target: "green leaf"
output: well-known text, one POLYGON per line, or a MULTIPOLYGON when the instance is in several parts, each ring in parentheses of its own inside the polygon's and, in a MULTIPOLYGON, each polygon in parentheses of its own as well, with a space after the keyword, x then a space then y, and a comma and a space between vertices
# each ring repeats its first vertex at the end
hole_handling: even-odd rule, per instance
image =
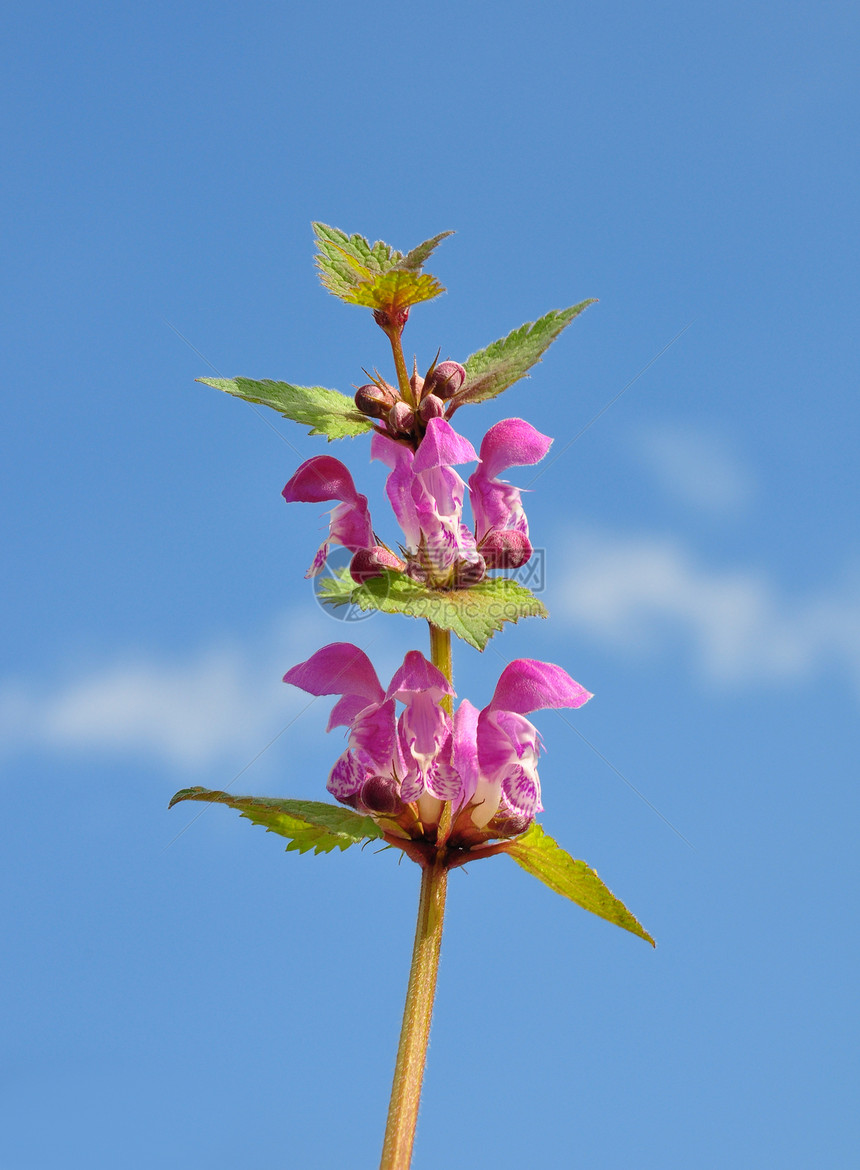
POLYGON ((359 283, 349 293, 340 295, 346 302, 394 313, 421 302, 432 299, 445 291, 440 282, 430 274, 422 274, 397 268, 359 283))
POLYGON ((596 872, 584 862, 573 858, 559 846, 537 823, 533 823, 528 830, 505 846, 504 850, 523 868, 558 893, 594 914, 629 931, 656 946, 654 939, 648 934, 637 920, 600 880, 596 872))
POLYGON ((441 241, 455 232, 448 230, 437 235, 425 241, 412 250, 397 264, 398 268, 410 270, 419 270, 423 265, 441 241))
POLYGON ((317 222, 313 224, 318 250, 316 261, 322 284, 328 290, 345 301, 377 309, 396 310, 435 297, 444 290, 436 279, 428 275, 418 279, 422 266, 442 240, 453 233, 446 231, 423 242, 404 255, 381 241, 370 244, 368 240, 357 234, 350 236, 339 229, 317 222), (400 277, 395 280, 392 272, 400 272, 400 277), (380 279, 389 273, 388 281, 380 279))
POLYGON ((522 617, 532 616, 547 617, 545 606, 526 588, 507 577, 488 578, 479 584, 466 589, 443 591, 430 590, 401 573, 390 571, 359 586, 352 581, 346 569, 320 582, 318 596, 325 603, 335 607, 351 604, 364 611, 373 610, 389 613, 398 613, 430 621, 440 628, 449 630, 479 650, 483 650, 493 633, 502 629, 505 622, 516 622, 522 617))
POLYGON ((201 378, 196 380, 247 401, 270 407, 286 418, 310 427, 310 435, 324 434, 330 440, 354 436, 372 429, 373 421, 358 411, 353 400, 338 391, 319 387, 302 387, 270 380, 256 381, 242 377, 233 379, 201 378))
POLYGON ((533 323, 527 323, 504 338, 496 341, 486 348, 471 355, 465 363, 466 379, 464 386, 451 400, 455 406, 483 401, 493 398, 527 374, 528 370, 541 359, 542 354, 567 326, 596 299, 592 298, 565 310, 552 311, 533 323))
POLYGON ((240 811, 242 816, 288 839, 287 851, 305 852, 311 849, 316 853, 329 852, 338 847, 342 851, 359 842, 382 838, 382 831, 371 817, 361 815, 343 807, 331 805, 322 802, 233 795, 223 791, 194 787, 177 792, 171 800, 168 807, 186 800, 225 804, 240 811))
POLYGON ((357 234, 350 236, 338 229, 315 221, 313 227, 319 254, 315 259, 321 274, 320 279, 324 286, 336 295, 341 296, 361 280, 387 271, 403 258, 402 254, 381 241, 371 244, 363 237, 357 234))

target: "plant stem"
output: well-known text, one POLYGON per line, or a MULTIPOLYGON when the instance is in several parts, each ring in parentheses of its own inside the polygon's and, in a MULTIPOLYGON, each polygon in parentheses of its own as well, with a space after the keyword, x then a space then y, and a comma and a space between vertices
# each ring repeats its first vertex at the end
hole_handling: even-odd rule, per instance
MULTIPOLYGON (((430 634, 431 661, 444 675, 449 683, 453 683, 452 651, 451 646, 451 632, 440 628, 429 622, 430 634)), ((453 698, 449 695, 444 695, 440 703, 450 716, 453 711, 453 698)))
MULTIPOLYGON (((447 869, 444 854, 452 818, 450 802, 445 802, 438 828, 438 848, 435 862, 423 866, 418 914, 412 961, 383 1148, 380 1170, 409 1170, 414 1139, 435 994, 447 888, 447 869)), ((429 623, 431 660, 450 683, 453 679, 451 633, 429 623)), ((440 702, 450 716, 453 709, 453 697, 445 695, 440 702)))
POLYGON ((428 1044, 439 959, 447 884, 447 869, 435 863, 422 868, 421 890, 412 962, 381 1161, 379 1170, 407 1170, 410 1164, 428 1044))
MULTIPOLYGON (((431 661, 443 674, 449 683, 453 684, 453 673, 451 639, 451 632, 435 626, 432 622, 428 622, 430 633, 431 661)), ((452 811, 450 802, 444 802, 437 832, 437 840, 440 850, 443 849, 450 833, 452 821, 452 811)), ((443 695, 439 703, 449 716, 453 716, 453 695, 443 695)))
POLYGON ((417 406, 412 391, 402 346, 401 334, 395 326, 390 330, 385 330, 391 345, 400 394, 404 401, 414 410, 417 406))

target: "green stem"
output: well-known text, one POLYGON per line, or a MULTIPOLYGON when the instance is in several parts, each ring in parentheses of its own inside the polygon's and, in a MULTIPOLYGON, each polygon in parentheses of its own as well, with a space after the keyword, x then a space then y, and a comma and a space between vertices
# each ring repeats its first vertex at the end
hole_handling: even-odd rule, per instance
POLYGON ((404 401, 414 410, 417 405, 414 398, 402 346, 401 334, 394 326, 391 330, 385 329, 391 345, 400 393, 404 401))
MULTIPOLYGON (((451 631, 442 629, 429 622, 430 634, 431 661, 443 674, 449 683, 453 683, 453 675, 451 637, 451 631)), ((441 699, 441 704, 450 716, 453 711, 453 697, 447 694, 441 699)))
POLYGON ((381 1161, 379 1170, 407 1170, 410 1165, 432 1014, 441 943, 447 882, 447 870, 441 864, 431 864, 422 869, 420 900, 410 975, 381 1161))

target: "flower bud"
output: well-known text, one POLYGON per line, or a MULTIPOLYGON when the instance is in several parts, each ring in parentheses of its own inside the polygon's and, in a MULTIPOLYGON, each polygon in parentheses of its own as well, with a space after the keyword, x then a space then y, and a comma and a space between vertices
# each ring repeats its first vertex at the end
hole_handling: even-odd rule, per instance
POLYGON ((397 556, 382 546, 359 549, 354 555, 350 563, 350 574, 355 583, 362 584, 371 579, 381 576, 384 569, 403 570, 405 565, 397 556))
POLYGON ((419 402, 422 396, 425 379, 418 374, 417 365, 417 359, 413 360, 413 373, 409 379, 414 401, 419 402))
POLYGON ((500 809, 488 823, 487 828, 495 837, 510 838, 518 835, 525 831, 534 820, 534 814, 530 814, 520 810, 512 810, 500 809))
POLYGON ((458 392, 465 382, 466 376, 465 368, 455 361, 447 360, 437 365, 425 383, 425 393, 431 393, 444 400, 448 399, 458 392))
POLYGON ((474 558, 460 560, 455 563, 453 575, 453 588, 468 588, 479 583, 486 575, 486 565, 483 556, 476 553, 474 558))
POLYGON ((411 580, 415 580, 421 584, 426 584, 428 576, 428 572, 425 566, 418 560, 410 560, 406 569, 406 574, 411 580))
POLYGON ((527 536, 523 533, 513 529, 491 531, 481 545, 480 550, 488 569, 515 569, 520 567, 530 559, 533 550, 527 536))
POLYGON ((413 429, 415 420, 414 413, 406 403, 401 400, 394 404, 388 415, 387 422, 388 428, 393 435, 404 434, 411 434, 413 429))
POLYGON ((363 414, 376 418, 385 418, 391 408, 398 401, 399 397, 395 389, 387 383, 377 384, 371 383, 359 387, 355 395, 355 402, 357 407, 363 414))
POLYGON ((443 400, 433 393, 429 394, 421 401, 419 409, 419 416, 423 422, 427 423, 431 418, 443 416, 445 407, 443 400))
POLYGON ((374 321, 388 334, 393 333, 398 336, 402 333, 409 315, 409 306, 398 309, 394 308, 390 311, 383 309, 377 309, 373 311, 374 321))
POLYGON ((394 786, 392 781, 382 776, 372 776, 362 785, 360 797, 361 805, 370 813, 376 815, 396 815, 403 811, 404 806, 394 786))

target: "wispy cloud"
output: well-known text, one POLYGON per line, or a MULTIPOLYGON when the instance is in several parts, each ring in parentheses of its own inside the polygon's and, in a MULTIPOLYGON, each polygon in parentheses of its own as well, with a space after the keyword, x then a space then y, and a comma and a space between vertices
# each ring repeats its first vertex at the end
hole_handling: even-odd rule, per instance
POLYGON ((245 644, 206 645, 184 657, 129 654, 81 676, 47 686, 31 680, 0 680, 0 754, 13 754, 22 750, 81 751, 109 754, 135 753, 160 759, 182 771, 202 768, 217 760, 238 760, 257 750, 307 704, 308 698, 280 681, 285 669, 308 655, 326 641, 350 639, 363 644, 372 634, 363 623, 354 628, 306 613, 300 618, 288 617, 275 624, 264 637, 245 644))
MULTIPOLYGON (((255 640, 204 646, 184 656, 126 654, 101 667, 64 681, 0 680, 0 756, 34 750, 157 758, 184 773, 220 762, 244 764, 302 709, 308 697, 280 683, 284 670, 328 641, 352 640, 368 648, 383 678, 391 674, 404 648, 380 619, 351 625, 306 612, 286 616, 255 640)), ((551 575, 547 598, 555 618, 584 635, 627 654, 685 654, 705 678, 723 684, 804 685, 824 671, 843 670, 860 686, 860 604, 856 587, 793 596, 760 570, 708 566, 673 537, 627 536, 578 528, 553 545, 571 549, 564 573, 551 575)))
POLYGON ((685 642, 697 667, 710 679, 720 682, 805 682, 825 670, 843 669, 860 685, 860 605, 856 588, 792 596, 760 570, 708 566, 671 537, 630 537, 577 530, 564 542, 571 551, 563 584, 550 589, 553 615, 562 616, 581 633, 640 654, 685 642))
POLYGON ((752 477, 726 443, 716 436, 688 427, 668 426, 643 430, 637 438, 636 449, 640 459, 670 496, 694 507, 714 513, 733 512, 747 503, 755 493, 752 477))

